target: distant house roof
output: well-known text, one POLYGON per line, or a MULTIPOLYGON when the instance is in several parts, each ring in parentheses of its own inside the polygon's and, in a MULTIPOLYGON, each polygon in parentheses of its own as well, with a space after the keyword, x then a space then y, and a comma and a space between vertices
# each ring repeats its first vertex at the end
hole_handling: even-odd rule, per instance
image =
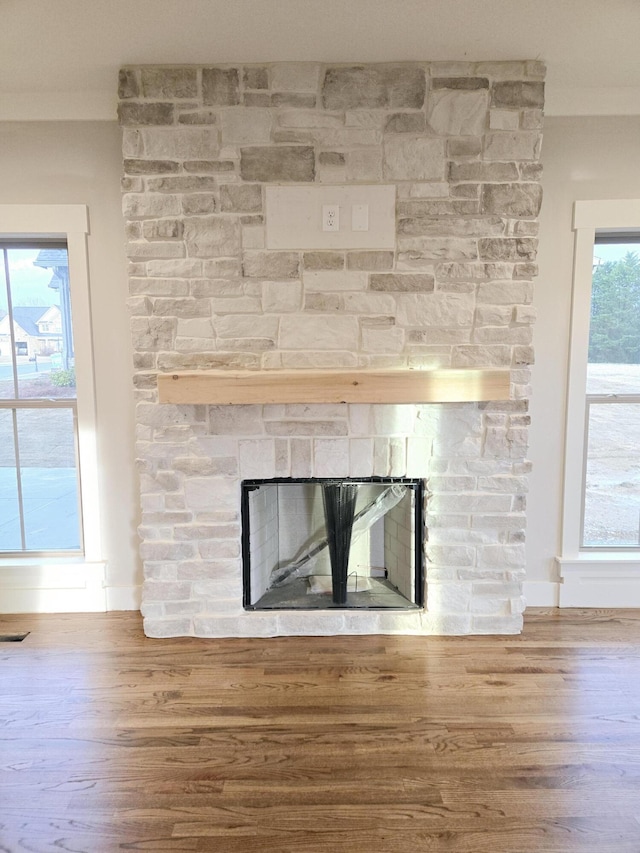
POLYGON ((34 266, 52 269, 56 267, 68 267, 68 258, 67 249, 58 249, 52 248, 40 250, 34 262, 34 266))
POLYGON ((49 310, 49 306, 24 306, 26 307, 13 306, 13 316, 14 322, 18 324, 24 331, 27 335, 35 337, 42 337, 41 333, 38 328, 37 323, 40 318, 49 310))

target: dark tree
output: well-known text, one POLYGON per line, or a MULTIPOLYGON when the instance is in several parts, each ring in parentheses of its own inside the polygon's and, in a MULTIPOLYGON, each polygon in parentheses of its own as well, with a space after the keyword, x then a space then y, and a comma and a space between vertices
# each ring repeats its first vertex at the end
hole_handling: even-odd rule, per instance
POLYGON ((607 261, 594 268, 592 284, 591 316, 588 359, 590 363, 640 363, 640 258, 635 252, 629 251, 618 261, 607 261))

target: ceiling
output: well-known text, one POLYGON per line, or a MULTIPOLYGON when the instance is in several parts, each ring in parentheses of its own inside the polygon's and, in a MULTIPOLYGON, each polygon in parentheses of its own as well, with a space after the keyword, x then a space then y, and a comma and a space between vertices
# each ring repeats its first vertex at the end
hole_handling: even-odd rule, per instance
POLYGON ((0 0, 0 120, 81 119, 114 120, 118 67, 129 64, 165 64, 297 61, 352 62, 541 59, 547 63, 547 115, 608 115, 640 114, 640 0, 0 0))

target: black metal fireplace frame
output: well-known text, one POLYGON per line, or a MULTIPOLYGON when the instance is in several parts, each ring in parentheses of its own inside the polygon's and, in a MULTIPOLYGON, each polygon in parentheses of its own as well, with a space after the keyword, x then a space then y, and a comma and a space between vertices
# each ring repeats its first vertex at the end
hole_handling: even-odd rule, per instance
MULTIPOLYGON (((243 571, 243 608, 252 611, 257 609, 251 603, 251 565, 249 527, 249 493, 264 485, 275 485, 302 484, 306 483, 319 485, 338 482, 347 484, 362 485, 380 484, 384 485, 403 484, 414 490, 415 494, 414 506, 415 522, 414 550, 415 554, 415 583, 414 594, 416 607, 423 608, 425 598, 425 573, 423 549, 424 535, 424 500, 425 482, 421 479, 398 477, 376 477, 366 478, 335 477, 319 478, 310 477, 302 478, 289 478, 283 477, 267 479, 249 479, 241 481, 241 525, 242 529, 241 544, 243 571)), ((334 604, 331 609, 352 609, 347 605, 334 604)), ((366 609, 377 610, 382 608, 373 606, 366 609)))

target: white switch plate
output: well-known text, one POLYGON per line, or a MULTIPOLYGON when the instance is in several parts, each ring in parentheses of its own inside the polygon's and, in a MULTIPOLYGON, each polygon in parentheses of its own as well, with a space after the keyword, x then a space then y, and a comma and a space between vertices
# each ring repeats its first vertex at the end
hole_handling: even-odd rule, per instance
POLYGON ((369 227, 369 206, 366 204, 354 204, 352 207, 352 224, 351 222, 352 231, 368 231, 369 227))

